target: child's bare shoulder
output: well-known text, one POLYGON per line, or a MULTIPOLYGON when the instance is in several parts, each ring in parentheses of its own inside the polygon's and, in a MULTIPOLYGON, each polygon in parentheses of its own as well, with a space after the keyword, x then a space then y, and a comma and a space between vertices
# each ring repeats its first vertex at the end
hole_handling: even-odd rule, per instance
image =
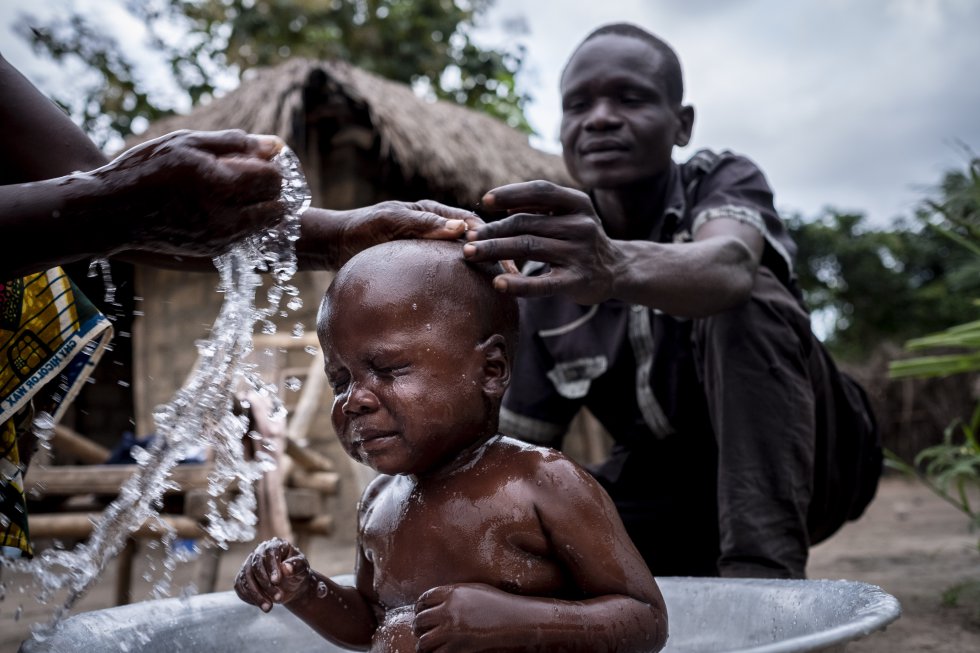
POLYGON ((493 443, 494 455, 501 465, 505 465, 513 472, 532 480, 544 490, 565 488, 571 485, 577 486, 584 485, 591 488, 595 481, 582 467, 562 453, 554 449, 524 442, 504 435, 493 443))
POLYGON ((616 509, 608 495, 595 478, 577 463, 560 452, 550 448, 533 445, 509 438, 503 437, 495 445, 499 476, 506 476, 514 497, 532 502, 535 506, 538 519, 552 527, 566 528, 582 520, 591 523, 598 518, 604 523, 616 515, 616 509))
POLYGON ((372 479, 366 487, 361 496, 358 506, 358 513, 362 514, 380 502, 389 500, 400 491, 400 486, 399 477, 389 475, 381 474, 372 479))

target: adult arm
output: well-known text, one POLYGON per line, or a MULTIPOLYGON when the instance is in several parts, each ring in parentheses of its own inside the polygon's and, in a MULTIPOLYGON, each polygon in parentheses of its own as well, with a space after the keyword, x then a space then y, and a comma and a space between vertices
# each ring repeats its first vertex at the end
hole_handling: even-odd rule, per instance
POLYGON ((564 600, 511 594, 484 584, 457 584, 434 588, 421 596, 416 604, 416 633, 420 636, 418 651, 512 651, 653 652, 661 649, 667 639, 667 614, 663 599, 655 580, 626 533, 611 500, 592 477, 569 460, 557 454, 540 466, 528 486, 550 547, 583 598, 564 600))
POLYGON ((541 181, 508 185, 489 191, 482 201, 489 209, 507 211, 513 215, 469 232, 464 254, 473 261, 511 258, 548 262, 551 272, 534 278, 511 274, 498 275, 494 285, 501 291, 527 296, 565 294, 581 304, 594 304, 613 298, 654 308, 679 317, 698 317, 718 313, 747 299, 764 246, 763 236, 758 230, 735 219, 719 218, 705 224, 695 233, 693 243, 660 243, 642 240, 620 240, 607 237, 589 197, 582 192, 541 181))
POLYGON ((273 224, 283 216, 278 200, 280 174, 268 159, 278 146, 278 138, 250 136, 236 129, 224 132, 175 132, 133 148, 106 165, 91 171, 35 182, 0 186, 0 213, 3 217, 4 244, 0 248, 5 278, 88 257, 107 256, 129 250, 144 250, 168 255, 209 256, 219 252, 247 233, 273 224))
MULTIPOLYGON (((333 210, 310 207, 301 216, 300 238, 295 245, 300 270, 336 270, 357 253, 374 245, 398 239, 424 238, 433 239, 460 239, 468 229, 474 229, 484 223, 475 213, 427 200, 416 202, 387 201, 351 210, 333 210)), ((214 271, 211 258, 166 255, 152 252, 125 252, 120 257, 134 262, 181 270, 214 271)))
POLYGON ((484 223, 475 213, 427 200, 416 202, 386 201, 370 206, 344 211, 315 208, 306 209, 301 218, 300 238, 297 242, 297 255, 302 269, 319 269, 336 270, 357 253, 374 245, 393 240, 417 238, 454 239, 462 237, 467 229, 476 229, 484 223))
POLYGON ((283 213, 277 201, 280 183, 278 169, 268 160, 281 144, 275 137, 254 137, 237 130, 222 132, 178 132, 144 144, 108 162, 87 136, 58 108, 8 62, 0 56, 0 165, 0 209, 4 238, 0 250, 0 277, 6 278, 44 269, 59 263, 135 249, 182 255, 212 255, 246 232, 274 223, 283 213))
POLYGON ((0 179, 5 184, 14 184, 64 176, 80 170, 90 170, 106 164, 108 160, 96 146, 62 110, 45 96, 0 54, 0 126, 0 179))
MULTIPOLYGON (((182 132, 164 137, 159 143, 142 145, 108 165, 107 159, 71 119, 0 55, 0 182, 0 209, 7 246, 0 248, 3 278, 44 269, 52 265, 90 257, 114 254, 129 261, 183 269, 213 269, 209 258, 246 233, 271 224, 282 216, 277 201, 280 174, 267 160, 279 147, 278 139, 253 137, 236 130, 216 133, 182 132), (24 243, 42 242, 44 247, 23 247, 24 243), (71 175, 77 171, 95 171, 90 175, 71 175)), ((302 269, 336 269, 354 254, 377 243, 404 238, 457 238, 483 223, 474 213, 432 202, 390 202, 347 211, 309 209, 304 215, 297 249, 302 269)))

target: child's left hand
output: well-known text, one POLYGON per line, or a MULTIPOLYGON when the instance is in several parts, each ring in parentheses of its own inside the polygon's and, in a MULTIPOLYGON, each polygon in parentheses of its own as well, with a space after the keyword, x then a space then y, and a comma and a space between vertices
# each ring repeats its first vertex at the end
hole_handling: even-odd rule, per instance
POLYGON ((500 648, 501 642, 509 639, 506 635, 520 629, 520 620, 514 618, 513 609, 515 596, 486 584, 469 583, 440 586, 429 590, 417 599, 414 632, 419 639, 417 650, 421 653, 438 650, 445 653, 479 651, 500 648))
POLYGON ((262 543, 250 554, 243 564, 235 583, 235 591, 243 601, 257 606, 265 612, 269 612, 274 603, 287 603, 306 590, 311 580, 311 573, 307 559, 299 550, 287 541, 277 538, 273 538, 262 543))

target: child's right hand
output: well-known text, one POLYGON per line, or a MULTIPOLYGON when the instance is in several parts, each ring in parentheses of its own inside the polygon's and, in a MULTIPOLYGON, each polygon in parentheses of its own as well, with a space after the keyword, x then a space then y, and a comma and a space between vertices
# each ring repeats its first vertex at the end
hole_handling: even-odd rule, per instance
POLYGON ((269 612, 274 603, 285 604, 307 590, 312 577, 308 561, 303 553, 287 541, 276 538, 260 543, 243 564, 235 582, 235 591, 243 601, 257 606, 265 612, 269 612))

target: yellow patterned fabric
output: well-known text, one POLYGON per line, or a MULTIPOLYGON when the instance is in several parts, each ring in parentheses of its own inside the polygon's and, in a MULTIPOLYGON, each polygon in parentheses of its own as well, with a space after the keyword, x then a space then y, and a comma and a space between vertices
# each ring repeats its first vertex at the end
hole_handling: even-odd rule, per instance
POLYGON ((19 551, 23 555, 32 556, 23 489, 23 454, 18 447, 18 438, 32 427, 33 412, 32 400, 44 388, 45 403, 40 409, 49 411, 56 423, 89 375, 112 335, 111 324, 79 291, 59 267, 0 284, 0 554, 12 555, 19 551))

